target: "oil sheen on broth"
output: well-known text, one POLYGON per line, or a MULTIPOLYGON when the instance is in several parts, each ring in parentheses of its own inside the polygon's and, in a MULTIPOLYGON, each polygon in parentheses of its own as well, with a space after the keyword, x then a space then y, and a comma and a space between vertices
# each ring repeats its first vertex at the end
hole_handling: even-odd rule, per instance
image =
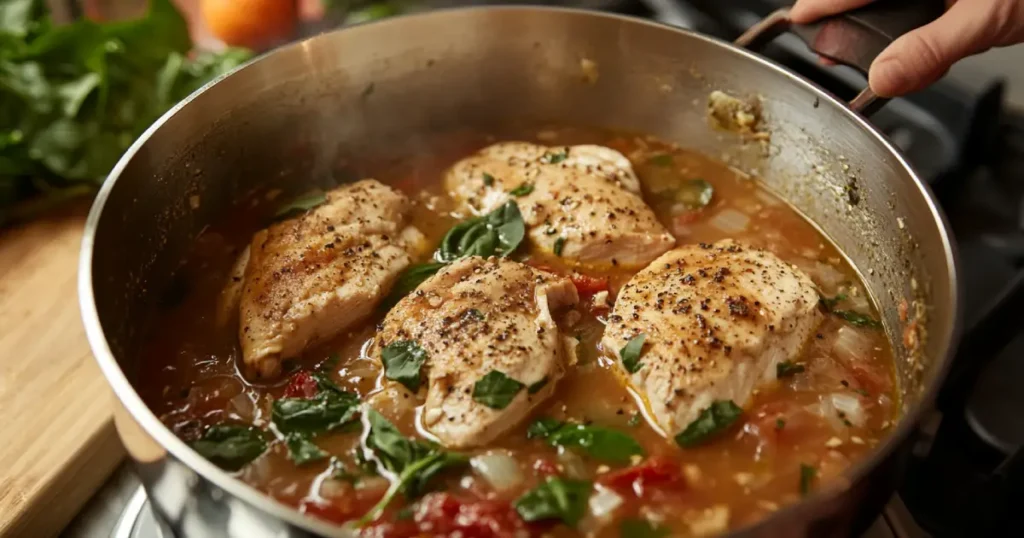
MULTIPOLYGON (((779 380, 759 385, 735 422, 695 446, 684 447, 649 426, 637 401, 613 369, 619 350, 602 350, 598 343, 618 291, 637 271, 569 266, 559 257, 531 252, 526 240, 512 258, 555 273, 572 275, 581 299, 576 308, 556 319, 561 329, 577 339, 578 363, 523 423, 484 448, 456 451, 474 460, 439 472, 422 490, 403 490, 363 532, 377 536, 414 536, 462 532, 462 536, 570 535, 627 536, 649 528, 683 536, 712 535, 749 524, 835 480, 882 440, 897 412, 892 353, 875 311, 855 271, 813 225, 754 180, 703 155, 646 137, 578 129, 562 129, 537 132, 538 143, 554 146, 585 143, 607 145, 628 157, 641 181, 644 199, 680 245, 713 242, 729 238, 769 251, 808 274, 821 296, 824 318, 800 355, 779 368, 779 380), (527 433, 542 418, 612 429, 636 441, 644 453, 622 460, 596 459, 587 447, 554 447, 541 436, 527 433), (524 523, 516 502, 551 478, 588 487, 575 506, 532 507, 555 515, 524 523)), ((389 486, 369 451, 361 449, 360 422, 305 438, 310 461, 297 465, 282 432, 271 424, 274 400, 323 390, 308 374, 316 371, 344 390, 364 398, 376 389, 382 370, 366 351, 385 312, 381 310, 367 323, 284 364, 284 374, 275 382, 248 382, 242 375, 236 313, 219 311, 219 301, 235 260, 253 235, 286 200, 276 192, 263 191, 240 203, 239 209, 200 236, 176 278, 187 291, 161 313, 145 347, 139 386, 145 400, 169 428, 188 443, 208 438, 211 426, 252 426, 265 445, 215 445, 238 478, 278 500, 313 516, 340 523, 360 519, 380 500, 389 486)), ((494 141, 482 136, 452 136, 426 155, 376 167, 371 176, 406 193, 414 202, 412 221, 433 246, 463 218, 441 185, 443 174, 453 163, 494 141)), ((389 417, 408 440, 422 437, 410 416, 389 417)))

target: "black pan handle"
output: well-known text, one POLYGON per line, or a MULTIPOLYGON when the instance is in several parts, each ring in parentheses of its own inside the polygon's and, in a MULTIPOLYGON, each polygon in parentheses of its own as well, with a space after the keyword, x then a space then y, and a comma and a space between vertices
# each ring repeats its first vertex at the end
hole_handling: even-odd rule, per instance
MULTIPOLYGON (((733 42, 738 46, 750 49, 759 48, 782 33, 788 31, 798 36, 812 51, 837 63, 855 68, 866 75, 872 63, 883 50, 897 38, 938 18, 945 12, 945 0, 877 0, 872 3, 852 11, 824 18, 812 23, 800 25, 792 23, 789 17, 789 8, 784 8, 776 11, 750 28, 733 42)), ((852 109, 865 115, 870 115, 888 100, 877 96, 868 86, 848 104, 852 109)))

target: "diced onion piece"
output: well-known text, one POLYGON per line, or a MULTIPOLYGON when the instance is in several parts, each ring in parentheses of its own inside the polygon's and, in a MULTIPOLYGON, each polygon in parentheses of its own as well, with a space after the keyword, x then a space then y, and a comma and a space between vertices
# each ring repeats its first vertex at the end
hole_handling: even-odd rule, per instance
POLYGON ((793 262, 797 267, 807 273, 815 283, 819 285, 823 292, 829 295, 835 295, 840 285, 849 279, 845 275, 832 265, 815 260, 804 259, 793 262))
POLYGON ((611 517, 618 508, 622 505, 624 501, 622 497, 611 489, 598 485, 594 493, 589 500, 589 505, 591 513, 598 519, 606 519, 611 517))
POLYGON ((523 482, 524 477, 518 462, 510 454, 496 451, 473 457, 471 463, 472 469, 492 486, 495 490, 506 491, 515 488, 523 482))
POLYGON ((590 479, 590 473, 584 461, 579 455, 564 447, 559 447, 559 452, 557 456, 557 461, 561 464, 566 475, 570 478, 578 480, 590 479))
POLYGON ((871 353, 872 345, 871 341, 860 329, 844 326, 838 330, 836 339, 834 345, 834 350, 841 359, 848 361, 862 360, 871 353))
POLYGON ((830 395, 831 404, 837 412, 837 414, 841 413, 843 417, 855 426, 861 427, 865 424, 866 420, 865 412, 859 398, 855 395, 843 392, 838 392, 830 395))
POLYGON ((237 415, 240 420, 247 423, 253 422, 254 418, 254 406, 248 395, 244 392, 236 395, 229 400, 229 407, 230 411, 237 415))
POLYGON ((819 403, 810 405, 805 408, 810 412, 822 418, 827 421, 834 431, 842 433, 845 429, 845 425, 839 416, 830 398, 823 396, 819 403))
POLYGON ((746 230, 750 221, 750 217, 735 209, 730 208, 726 208, 712 217, 709 221, 713 226, 726 233, 738 233, 746 230))

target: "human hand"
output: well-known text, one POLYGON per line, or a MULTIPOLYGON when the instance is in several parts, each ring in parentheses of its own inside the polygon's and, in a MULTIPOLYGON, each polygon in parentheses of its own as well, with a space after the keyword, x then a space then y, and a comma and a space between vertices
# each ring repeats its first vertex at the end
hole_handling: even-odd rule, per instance
MULTIPOLYGON (((874 60, 869 73, 869 85, 876 94, 885 97, 892 97, 924 88, 938 79, 959 59, 997 47, 1013 45, 1024 41, 1024 0, 946 0, 950 8, 940 18, 897 39, 874 60)), ((864 6, 874 0, 798 0, 789 13, 791 20, 798 24, 809 23, 820 18, 864 6)))

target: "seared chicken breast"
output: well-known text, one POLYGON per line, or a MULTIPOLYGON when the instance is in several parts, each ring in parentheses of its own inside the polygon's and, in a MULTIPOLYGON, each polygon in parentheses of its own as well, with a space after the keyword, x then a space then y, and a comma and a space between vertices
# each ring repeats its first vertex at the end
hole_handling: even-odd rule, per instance
MULTIPOLYGON (((569 279, 544 272, 520 263, 502 258, 469 257, 455 262, 421 284, 415 292, 404 298, 389 312, 376 339, 373 352, 379 359, 387 346, 402 342, 413 342, 426 352, 421 372, 426 386, 418 390, 425 401, 422 412, 422 426, 448 448, 461 448, 484 445, 519 423, 533 408, 552 394, 557 383, 575 361, 575 339, 562 334, 552 316, 552 312, 577 304, 577 291, 569 279), (514 396, 503 406, 488 400, 484 389, 477 390, 478 383, 488 375, 511 379, 514 396)), ((386 407, 388 402, 373 399, 373 406, 386 407)), ((398 388, 396 383, 388 382, 384 392, 398 388)))
POLYGON ((299 355, 305 348, 332 337, 365 319, 389 291, 397 276, 425 246, 422 234, 407 222, 410 201, 402 194, 371 178, 328 191, 326 202, 298 217, 278 223, 256 233, 251 242, 240 298, 240 338, 244 362, 249 372, 265 379, 279 375, 281 360, 299 355))
POLYGON ((675 240, 660 223, 641 197, 640 184, 627 158, 613 149, 592 145, 551 147, 521 142, 508 142, 490 146, 454 165, 446 174, 445 183, 450 194, 476 214, 488 213, 512 198, 516 200, 528 229, 528 237, 537 249, 579 262, 641 267, 672 247, 675 240))
POLYGON ((759 381, 776 378, 776 364, 796 357, 823 317, 818 308, 819 297, 810 277, 768 252, 725 241, 712 245, 689 245, 669 251, 634 276, 621 290, 609 319, 601 345, 608 351, 616 354, 616 360, 635 392, 644 399, 650 415, 665 434, 675 435, 684 429, 715 401, 730 400, 742 407, 759 381), (646 335, 633 373, 626 372, 619 353, 633 337, 646 335))

